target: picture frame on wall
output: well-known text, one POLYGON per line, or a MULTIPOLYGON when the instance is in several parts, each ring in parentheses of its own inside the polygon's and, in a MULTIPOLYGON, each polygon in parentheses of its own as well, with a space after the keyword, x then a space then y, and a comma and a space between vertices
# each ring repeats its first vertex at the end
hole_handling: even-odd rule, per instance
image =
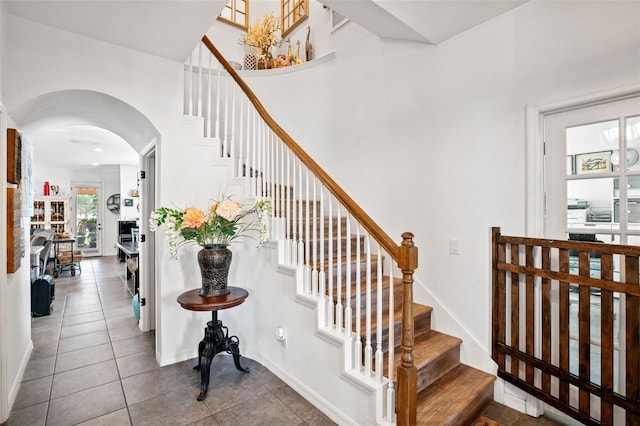
POLYGON ((612 151, 599 151, 601 152, 584 153, 575 155, 575 174, 584 174, 605 173, 612 170, 611 159, 612 151))

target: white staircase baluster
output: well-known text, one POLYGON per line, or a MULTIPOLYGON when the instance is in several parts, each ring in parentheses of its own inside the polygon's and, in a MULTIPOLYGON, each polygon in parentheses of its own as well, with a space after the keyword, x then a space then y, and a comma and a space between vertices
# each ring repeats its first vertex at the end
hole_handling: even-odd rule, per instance
MULTIPOLYGON (((245 114, 243 105, 243 101, 244 97, 241 97, 239 101, 239 116, 238 131, 239 129, 237 148, 237 154, 233 163, 234 165, 234 169, 232 172, 234 177, 240 177, 242 170, 243 153, 244 139, 244 130, 245 114)), ((246 104, 249 104, 248 99, 246 104)))
POLYGON ((236 121, 236 92, 237 90, 234 86, 232 89, 231 123, 231 127, 229 147, 227 154, 228 157, 233 158, 235 157, 234 152, 235 154, 235 143, 236 121))
POLYGON ((306 172, 305 179, 305 199, 306 203, 305 222, 305 237, 306 241, 305 248, 305 294, 311 294, 311 269, 310 265, 311 261, 310 251, 311 249, 310 226, 310 219, 311 221, 310 212, 311 207, 310 202, 311 202, 310 191, 310 175, 309 170, 305 167, 306 172))
POLYGON ((290 150, 287 150, 287 169, 286 184, 287 188, 286 197, 286 223, 287 239, 286 237, 288 243, 286 247, 288 251, 286 257, 288 266, 292 264, 292 256, 290 248, 293 239, 292 232, 293 221, 292 202, 293 190, 291 190, 291 161, 290 156, 291 154, 290 150))
POLYGON ((249 102, 247 110, 247 128, 245 146, 245 157, 242 169, 241 177, 250 177, 250 168, 251 164, 250 160, 251 150, 252 130, 254 130, 252 127, 253 114, 254 110, 249 102))
POLYGON ((337 222, 337 242, 337 253, 336 258, 337 262, 336 275, 336 291, 337 301, 335 310, 336 314, 336 329, 338 332, 342 332, 343 322, 342 324, 343 316, 342 293, 342 285, 343 281, 342 276, 342 238, 341 215, 341 206, 339 203, 336 220, 337 222))
POLYGON ((317 184, 317 180, 314 175, 313 184, 313 204, 314 208, 313 213, 313 220, 312 227, 313 231, 312 240, 312 275, 311 292, 314 297, 318 295, 318 235, 317 231, 318 223, 318 216, 317 184))
POLYGON ((258 141, 258 128, 257 123, 258 119, 258 115, 257 111, 253 110, 253 114, 252 127, 253 131, 252 136, 252 142, 251 153, 252 151, 251 159, 249 175, 251 176, 251 188, 255 188, 256 170, 257 145, 258 141))
POLYGON ((221 82, 221 73, 220 66, 217 67, 216 90, 216 111, 215 134, 215 139, 220 141, 220 118, 221 92, 220 88, 221 82))
POLYGON ((395 414, 396 408, 395 399, 396 401, 395 386, 395 381, 390 380, 388 384, 386 401, 387 399, 387 405, 386 409, 387 413, 387 421, 391 423, 396 423, 396 418, 395 414))
MULTIPOLYGON (((324 220, 321 220, 320 224, 319 241, 320 239, 319 254, 320 258, 319 262, 318 287, 319 296, 321 301, 322 302, 320 306, 325 307, 326 305, 326 273, 324 265, 324 258, 325 260, 324 251, 324 244, 325 236, 324 220)), ((324 213, 325 209, 324 208, 324 189, 321 185, 320 190, 320 212, 324 213)))
POLYGON ((328 253, 327 257, 328 263, 328 299, 326 308, 327 310, 327 322, 326 326, 329 328, 333 328, 334 313, 333 290, 334 265, 333 264, 334 260, 333 255, 333 223, 332 218, 333 212, 332 203, 333 197, 329 195, 329 202, 328 206, 329 212, 329 218, 327 234, 328 236, 328 253))
POLYGON ((296 241, 297 251, 296 249, 297 263, 297 283, 296 281, 297 289, 299 294, 305 294, 304 251, 304 242, 302 232, 302 226, 303 214, 302 209, 303 205, 302 198, 302 177, 303 173, 302 166, 302 162, 297 158, 293 160, 297 162, 297 168, 294 162, 294 173, 297 169, 298 189, 298 198, 297 203, 298 209, 298 213, 297 217, 298 221, 298 233, 296 241))
MULTIPOLYGON (((356 270, 356 275, 355 279, 356 287, 355 304, 356 306, 355 321, 354 362, 354 367, 358 373, 361 371, 362 361, 362 334, 361 329, 362 311, 361 288, 362 277, 361 276, 361 269, 359 266, 356 270)), ((356 265, 361 265, 361 250, 360 227, 357 223, 356 226, 356 265)))
MULTIPOLYGON (((380 383, 382 382, 383 374, 383 368, 384 362, 382 345, 383 345, 382 333, 383 327, 382 321, 383 305, 382 293, 383 285, 383 279, 382 256, 380 247, 378 245, 377 256, 377 291, 376 314, 376 345, 375 362, 376 380, 380 383)), ((394 326, 392 321, 389 325, 390 328, 394 326)))
POLYGON ((201 42, 198 46, 198 85, 197 108, 197 116, 202 118, 202 97, 203 93, 202 86, 202 48, 203 46, 201 42))
POLYGON ((193 117, 193 101, 194 103, 193 96, 193 51, 189 57, 188 66, 188 89, 189 93, 188 100, 189 98, 188 105, 188 115, 193 117))
POLYGON ((227 158, 228 149, 229 127, 229 90, 231 77, 227 76, 225 78, 225 86, 224 109, 224 135, 223 139, 224 141, 222 147, 222 158, 227 158))
POLYGON ((212 82, 212 59, 213 57, 210 53, 208 56, 207 85, 207 106, 206 129, 206 137, 211 139, 212 127, 212 122, 211 101, 211 96, 212 88, 211 90, 212 82))
POLYGON ((372 304, 371 295, 371 283, 372 279, 371 274, 371 255, 370 238, 369 234, 365 234, 365 243, 366 251, 365 255, 366 263, 366 285, 365 298, 366 308, 365 319, 366 323, 365 328, 365 361, 364 372, 366 377, 370 377, 372 372, 372 359, 371 322, 371 302, 372 304))
POLYGON ((273 200, 275 196, 275 135, 269 128, 268 133, 268 142, 269 164, 269 180, 268 185, 267 194, 273 200))
MULTIPOLYGON (((345 331, 347 338, 351 338, 353 329, 352 324, 351 290, 352 282, 352 254, 351 231, 351 215, 347 212, 346 223, 346 230, 345 232, 347 240, 346 249, 346 280, 345 285, 346 293, 345 298, 344 321, 345 331)), ((355 266, 358 267, 357 263, 355 266)))

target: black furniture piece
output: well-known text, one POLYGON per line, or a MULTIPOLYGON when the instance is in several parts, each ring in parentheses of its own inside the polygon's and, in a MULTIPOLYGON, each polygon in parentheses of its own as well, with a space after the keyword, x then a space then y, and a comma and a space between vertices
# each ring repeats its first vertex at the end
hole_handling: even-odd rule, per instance
POLYGON ((207 323, 203 340, 198 344, 198 364, 193 368, 201 371, 201 390, 197 400, 202 401, 206 398, 209 382, 210 368, 213 357, 220 352, 232 353, 236 369, 243 372, 249 372, 249 368, 242 367, 240 363, 239 340, 238 336, 228 336, 228 330, 217 317, 217 311, 230 308, 241 304, 248 296, 248 292, 244 289, 236 287, 229 287, 230 293, 225 295, 205 297, 199 295, 200 288, 187 291, 178 296, 177 301, 184 309, 195 311, 212 311, 212 320, 207 323))
POLYGON ((32 283, 31 294, 31 310, 32 316, 43 316, 50 315, 55 295, 55 284, 51 275, 43 275, 32 283))
POLYGON ((134 296, 139 292, 139 283, 138 260, 139 254, 138 247, 139 246, 132 241, 119 243, 115 245, 119 249, 119 253, 124 256, 126 262, 125 265, 125 274, 122 276, 131 295, 134 296))
MULTIPOLYGON (((133 241, 132 236, 132 229, 138 227, 137 221, 124 221, 120 220, 122 221, 118 221, 118 226, 117 233, 118 231, 117 243, 121 244, 133 241)), ((119 249, 118 256, 120 262, 124 262, 126 259, 126 255, 119 249)))

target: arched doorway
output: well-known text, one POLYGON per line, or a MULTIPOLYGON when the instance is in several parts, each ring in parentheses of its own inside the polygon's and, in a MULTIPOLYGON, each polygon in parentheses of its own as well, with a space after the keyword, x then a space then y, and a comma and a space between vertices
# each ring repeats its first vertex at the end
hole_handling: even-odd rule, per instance
MULTIPOLYGON (((134 151, 136 156, 135 171, 140 170, 142 156, 152 147, 156 147, 160 140, 160 135, 156 128, 143 113, 130 105, 114 97, 100 92, 85 90, 65 90, 45 94, 32 99, 15 108, 8 114, 15 123, 15 127, 22 133, 24 139, 36 145, 43 142, 40 138, 46 139, 44 143, 55 138, 46 138, 56 132, 81 128, 90 132, 92 128, 101 132, 110 133, 126 142, 134 151)), ((155 318, 155 297, 146 297, 146 293, 154 296, 155 292, 149 286, 153 285, 144 274, 140 276, 140 294, 147 299, 146 307, 141 308, 141 316, 145 319, 139 322, 144 332, 154 328, 155 322, 148 320, 155 318)), ((141 270, 155 270, 154 253, 145 252, 141 246, 141 263, 145 263, 141 270)), ((153 196, 149 201, 145 200, 148 194, 141 192, 138 204, 144 205, 146 202, 153 202, 153 196)), ((147 219, 139 215, 142 229, 148 229, 147 219)), ((1 336, 0 346, 8 348, 6 334, 1 336)), ((11 302, 3 298, 0 302, 0 310, 4 311, 6 304, 11 302)), ((109 160, 108 167, 116 167, 117 160, 109 160)), ((155 191, 155 185, 147 185, 155 191)), ((65 154, 73 157, 73 152, 65 154)), ((2 400, 6 400, 6 395, 2 395, 2 400)), ((50 160, 55 164, 55 157, 50 160)))

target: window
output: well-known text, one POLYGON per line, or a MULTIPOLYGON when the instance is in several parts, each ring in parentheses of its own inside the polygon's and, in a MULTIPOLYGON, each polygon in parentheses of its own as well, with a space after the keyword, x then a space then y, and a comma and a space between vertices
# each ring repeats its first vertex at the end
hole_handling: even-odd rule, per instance
POLYGON ((245 30, 248 30, 249 12, 249 0, 230 0, 218 17, 219 20, 230 24, 245 30))
POLYGON ((547 200, 546 236, 553 238, 567 238, 568 233, 597 234, 598 240, 608 243, 629 244, 630 240, 640 236, 640 98, 632 98, 606 104, 588 107, 552 115, 545 119, 545 143, 547 151, 545 173, 547 200))
POLYGON ((308 17, 308 11, 309 7, 308 0, 281 0, 282 33, 283 38, 287 36, 291 32, 303 21, 308 17))

